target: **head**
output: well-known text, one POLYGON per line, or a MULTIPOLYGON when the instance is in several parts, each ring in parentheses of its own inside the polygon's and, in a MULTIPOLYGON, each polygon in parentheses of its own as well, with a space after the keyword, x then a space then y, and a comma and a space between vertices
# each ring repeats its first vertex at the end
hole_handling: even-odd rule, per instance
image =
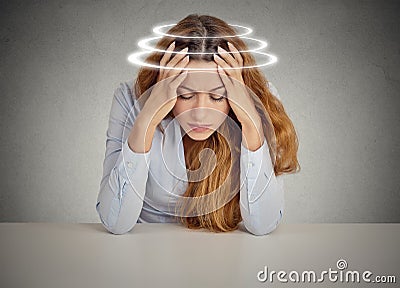
MULTIPOLYGON (((182 213, 178 213, 183 224, 192 229, 205 228, 215 232, 223 232, 237 229, 241 218, 239 201, 240 157, 240 149, 241 139, 235 139, 233 152, 229 143, 230 139, 226 139, 215 131, 221 126, 225 127, 227 117, 231 118, 241 130, 241 125, 229 105, 224 86, 217 71, 190 71, 177 90, 178 97, 174 107, 167 117, 176 117, 184 131, 195 141, 190 150, 186 152, 190 170, 203 169, 210 172, 209 176, 198 182, 188 182, 188 188, 182 196, 196 198, 210 193, 220 188, 222 183, 226 181, 230 184, 216 193, 205 202, 193 202, 180 206, 187 216, 192 210, 209 211, 203 215, 192 217, 187 217, 182 213), (206 148, 212 149, 216 156, 217 165, 212 170, 207 161, 200 162, 199 153, 206 148), (208 130, 194 129, 189 124, 200 125, 211 125, 208 130), (237 194, 233 197, 226 198, 233 190, 237 194), (214 101, 222 96, 222 101, 214 101), (221 208, 221 198, 225 204, 221 208)), ((189 54, 190 61, 187 67, 200 68, 216 68, 216 64, 213 59, 213 54, 219 54, 217 50, 218 45, 229 52, 227 41, 231 42, 239 51, 248 50, 247 46, 240 37, 223 37, 237 35, 236 31, 224 21, 213 16, 192 14, 180 21, 166 33, 180 36, 199 37, 204 38, 186 38, 166 36, 159 40, 156 48, 165 50, 175 40, 175 52, 187 47, 189 52, 205 52, 209 54, 189 54)), ((276 157, 274 169, 277 176, 285 172, 290 172, 300 167, 297 161, 297 137, 292 123, 287 115, 281 102, 269 91, 266 79, 258 68, 251 68, 242 70, 242 77, 247 88, 251 90, 258 99, 256 106, 264 123, 270 119, 276 138, 276 146, 269 148, 276 157)), ((159 71, 153 68, 143 67, 139 71, 134 90, 138 97, 156 83, 159 71)), ((154 51, 145 61, 156 65, 160 63, 163 53, 154 51)), ((251 53, 241 53, 244 66, 252 66, 256 64, 251 53)), ((272 128, 267 126, 263 129, 266 135, 272 128)))
MULTIPOLYGON (((183 129, 191 139, 198 141, 202 141, 210 137, 220 126, 228 115, 231 108, 228 101, 225 87, 217 72, 204 70, 192 70, 188 74, 177 90, 177 101, 172 111, 173 117, 177 117, 177 119, 183 129), (204 127, 202 130, 196 127, 204 127)), ((196 60, 191 60, 187 66, 189 68, 217 68, 215 61, 196 60)))
MULTIPOLYGON (((231 117, 240 127, 241 125, 230 108, 225 89, 223 84, 217 71, 203 70, 190 71, 184 81, 177 90, 178 98, 175 107, 168 115, 168 117, 176 118, 187 135, 194 140, 199 141, 203 141, 209 138, 223 122, 227 116, 231 117), (210 129, 194 129, 188 123, 198 125, 207 124, 211 124, 210 129), (180 96, 191 91, 184 88, 190 88, 196 92, 189 95, 193 97, 188 100, 186 96, 180 97, 180 96), (215 101, 212 99, 217 99, 223 96, 222 101, 215 101)), ((229 25, 224 21, 215 17, 203 15, 192 14, 181 20, 165 34, 183 36, 174 38, 170 36, 166 36, 161 39, 156 46, 157 49, 164 50, 175 40, 175 47, 174 51, 179 51, 188 46, 188 53, 197 53, 195 54, 189 54, 189 63, 187 67, 199 69, 204 68, 212 68, 216 69, 217 66, 213 58, 213 54, 219 55, 217 48, 219 46, 229 52, 228 41, 232 43, 238 50, 248 50, 247 46, 239 37, 222 37, 225 36, 233 36, 238 33, 229 25), (188 37, 199 37, 197 38, 186 38, 188 37)), ((143 68, 139 73, 136 90, 136 95, 141 94, 150 86, 155 84, 154 77, 149 77, 148 72, 159 73, 158 70, 151 68, 143 68), (139 78, 143 74, 142 80, 139 78)), ((158 65, 163 55, 161 52, 155 52, 148 57, 145 61, 153 64, 158 65)), ((245 65, 255 65, 255 61, 253 57, 250 53, 243 53, 242 57, 245 65)), ((255 79, 259 78, 261 82, 266 80, 261 77, 253 77, 258 71, 254 70, 254 73, 245 70, 243 76, 255 79)))

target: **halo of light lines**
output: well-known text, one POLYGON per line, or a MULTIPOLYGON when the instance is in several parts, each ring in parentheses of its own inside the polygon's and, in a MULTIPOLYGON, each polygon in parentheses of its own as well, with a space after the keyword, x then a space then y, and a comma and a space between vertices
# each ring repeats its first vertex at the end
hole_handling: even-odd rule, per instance
MULTIPOLYGON (((259 64, 242 66, 243 67, 233 67, 223 68, 227 70, 257 68, 271 65, 277 62, 278 58, 274 55, 259 51, 260 50, 268 46, 268 43, 265 41, 244 36, 253 32, 252 28, 234 24, 227 24, 244 30, 244 32, 235 35, 219 36, 183 36, 170 34, 163 32, 163 29, 177 25, 175 24, 168 24, 154 27, 153 32, 160 36, 142 39, 138 42, 138 46, 147 51, 141 51, 130 54, 127 59, 129 62, 135 65, 149 67, 157 69, 180 70, 209 70, 216 71, 218 68, 191 68, 187 67, 183 68, 177 67, 168 67, 160 65, 156 63, 149 63, 145 61, 145 56, 157 52, 166 53, 166 50, 155 48, 156 45, 151 45, 151 41, 162 39, 163 37, 184 38, 188 39, 209 38, 227 38, 240 37, 244 40, 255 42, 258 46, 253 49, 241 50, 238 52, 233 51, 223 52, 226 53, 253 53, 266 59, 259 64)), ((215 52, 189 52, 173 51, 174 54, 215 54, 215 52)))
MULTIPOLYGON (((244 50, 238 51, 240 52, 232 51, 226 53, 245 53, 254 52, 262 49, 268 46, 267 42, 260 40, 248 37, 242 37, 240 38, 256 42, 260 45, 254 49, 244 50)), ((148 38, 141 40, 138 42, 138 46, 141 48, 151 51, 165 52, 165 50, 161 49, 154 48, 149 45, 149 42, 162 38, 161 36, 157 36, 159 37, 148 38)), ((215 54, 215 52, 186 52, 176 51, 173 53, 178 54, 215 54)))
POLYGON ((253 31, 252 29, 244 26, 233 24, 227 24, 234 27, 238 27, 242 28, 247 31, 241 34, 234 35, 220 36, 213 36, 215 37, 209 36, 184 36, 169 34, 162 32, 161 30, 166 27, 172 27, 176 25, 176 23, 172 24, 169 24, 165 25, 157 26, 153 28, 153 32, 158 35, 165 36, 167 36, 177 38, 188 38, 192 39, 192 38, 196 39, 200 38, 226 38, 241 37, 252 33, 253 31))

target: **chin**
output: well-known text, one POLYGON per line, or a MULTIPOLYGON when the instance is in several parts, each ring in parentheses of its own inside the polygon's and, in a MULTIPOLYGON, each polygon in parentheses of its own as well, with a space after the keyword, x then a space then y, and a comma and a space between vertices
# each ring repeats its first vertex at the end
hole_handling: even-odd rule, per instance
POLYGON ((198 133, 191 131, 189 132, 187 132, 187 134, 192 140, 199 141, 203 141, 209 138, 213 133, 214 132, 208 133, 198 133))

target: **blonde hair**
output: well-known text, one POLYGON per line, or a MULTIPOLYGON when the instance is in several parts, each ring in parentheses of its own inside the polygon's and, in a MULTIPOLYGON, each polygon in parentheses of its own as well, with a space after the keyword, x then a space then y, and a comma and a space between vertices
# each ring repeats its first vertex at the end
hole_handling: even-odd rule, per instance
MULTIPOLYGON (((209 176, 198 182, 189 181, 187 189, 182 196, 189 197, 195 200, 177 204, 180 210, 177 217, 182 224, 191 229, 205 228, 213 232, 225 232, 237 229, 239 224, 242 220, 239 203, 240 161, 240 138, 232 139, 234 149, 230 149, 229 142, 220 134, 214 132, 210 137, 203 141, 196 141, 186 153, 185 158, 189 170, 196 170, 202 168, 204 173, 209 176), (199 156, 206 147, 215 152, 217 164, 214 170, 210 161, 200 162, 199 156), (207 201, 196 201, 206 195, 207 201), (212 211, 204 214, 200 211, 212 211), (227 185, 221 188, 222 183, 227 185), (221 203, 225 203, 221 208, 221 203), (187 215, 197 215, 188 217, 187 215)), ((258 68, 243 69, 242 75, 245 84, 258 98, 262 109, 267 112, 277 140, 273 151, 277 158, 274 164, 274 171, 276 176, 286 173, 292 173, 300 171, 300 166, 297 159, 298 141, 295 129, 282 104, 270 91, 265 78, 258 68)), ((235 35, 235 31, 224 21, 212 16, 191 14, 180 21, 166 33, 181 36, 210 36, 235 35)), ((175 40, 175 51, 179 51, 185 47, 189 47, 189 52, 211 52, 218 54, 217 47, 220 46, 229 52, 227 40, 222 37, 212 38, 184 38, 165 36, 157 43, 157 48, 165 50, 175 40)), ((133 88, 137 95, 141 95, 156 83, 159 70, 142 66, 139 72, 133 88)), ((231 37, 227 39, 239 50, 248 50, 247 45, 238 37, 231 37)), ((190 60, 213 61, 212 54, 190 54, 190 60)), ((147 57, 146 62, 151 63, 159 63, 164 53, 160 52, 154 52, 147 57)), ((251 53, 242 53, 243 65, 255 65, 255 61, 251 53)), ((241 128, 240 123, 231 109, 228 115, 241 128)), ((225 120, 221 128, 229 134, 229 128, 225 120)), ((171 110, 168 116, 174 117, 171 110)), ((263 113, 259 107, 258 112, 263 113)), ((163 131, 162 126, 158 127, 163 131)))

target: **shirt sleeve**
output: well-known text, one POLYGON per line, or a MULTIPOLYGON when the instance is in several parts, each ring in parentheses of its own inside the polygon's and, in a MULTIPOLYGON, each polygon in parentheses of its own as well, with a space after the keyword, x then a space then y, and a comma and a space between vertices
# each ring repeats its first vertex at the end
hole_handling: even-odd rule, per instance
POLYGON ((268 86, 271 93, 280 100, 281 100, 281 98, 279 93, 276 87, 272 82, 268 82, 268 86))
MULTIPOLYGON (((273 165, 269 151, 266 138, 264 136, 264 141, 260 148, 255 151, 249 150, 241 143, 240 170, 240 200, 241 214, 245 228, 251 233, 255 235, 265 235, 276 229, 282 219, 284 211, 284 193, 283 180, 281 176, 276 177, 274 172, 273 165)), ((271 91, 279 100, 280 98, 275 87, 270 82, 269 85, 271 91)))
POLYGON ((123 234, 130 231, 136 223, 142 209, 149 169, 151 149, 145 153, 137 153, 130 149, 127 139, 133 126, 136 117, 140 111, 136 101, 132 97, 129 86, 125 83, 121 83, 120 87, 115 90, 110 113, 106 141, 106 148, 105 157, 103 163, 103 174, 97 201, 96 208, 103 226, 110 232, 114 234, 123 234))
POLYGON ((264 235, 273 231, 280 224, 284 210, 284 206, 283 183, 281 177, 276 177, 274 171, 266 139, 264 136, 264 141, 261 147, 255 151, 248 150, 242 143, 241 146, 240 171, 240 199, 241 215, 245 226, 248 231, 255 235, 264 235))

